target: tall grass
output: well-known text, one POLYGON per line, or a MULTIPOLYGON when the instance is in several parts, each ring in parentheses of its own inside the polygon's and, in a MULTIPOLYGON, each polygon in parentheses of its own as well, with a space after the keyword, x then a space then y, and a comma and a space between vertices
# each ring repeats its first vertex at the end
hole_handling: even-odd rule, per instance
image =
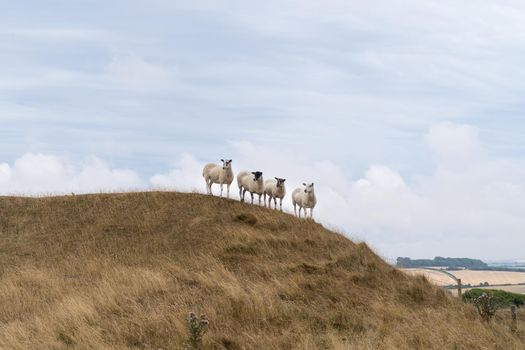
POLYGON ((47 198, 25 198, 5 197, 0 199, 0 349, 184 349, 190 346, 187 316, 189 311, 207 315, 211 321, 203 340, 203 348, 212 349, 455 349, 524 349, 525 340, 523 327, 513 334, 502 316, 490 324, 484 324, 473 307, 453 298, 423 278, 407 276, 385 263, 364 244, 356 244, 309 220, 299 220, 285 214, 228 200, 194 194, 150 192, 144 193, 81 195, 47 198))

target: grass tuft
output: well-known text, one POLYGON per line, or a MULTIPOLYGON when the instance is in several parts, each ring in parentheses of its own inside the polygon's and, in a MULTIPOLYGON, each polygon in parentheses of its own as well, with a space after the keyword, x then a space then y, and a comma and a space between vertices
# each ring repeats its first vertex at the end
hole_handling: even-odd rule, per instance
POLYGON ((258 221, 256 216, 250 213, 243 213, 235 215, 235 221, 237 222, 244 223, 251 226, 255 226, 256 225, 258 221))

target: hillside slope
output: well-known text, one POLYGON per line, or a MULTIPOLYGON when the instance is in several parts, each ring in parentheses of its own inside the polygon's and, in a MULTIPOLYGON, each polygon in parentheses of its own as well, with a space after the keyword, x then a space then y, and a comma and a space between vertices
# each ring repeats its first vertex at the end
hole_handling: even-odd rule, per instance
POLYGON ((504 324, 483 325, 473 307, 462 304, 437 287, 431 286, 425 279, 407 276, 383 262, 364 244, 357 244, 309 220, 299 220, 289 215, 233 201, 195 194, 153 192, 149 193, 105 194, 43 198, 0 198, 0 349, 181 349, 187 347, 188 332, 186 322, 187 312, 207 313, 211 326, 203 341, 207 349, 525 349, 525 339, 521 330, 514 336, 504 324))

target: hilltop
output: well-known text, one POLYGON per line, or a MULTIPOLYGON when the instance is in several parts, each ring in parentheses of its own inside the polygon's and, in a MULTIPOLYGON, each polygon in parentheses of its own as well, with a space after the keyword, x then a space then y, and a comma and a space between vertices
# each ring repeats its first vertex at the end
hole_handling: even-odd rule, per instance
POLYGON ((287 214, 229 200, 196 194, 149 192, 145 193, 105 194, 40 198, 0 197, 0 349, 182 349, 188 346, 187 314, 191 311, 208 314, 211 326, 204 338, 205 349, 523 349, 525 345, 523 330, 513 335, 506 324, 497 322, 487 325, 482 323, 474 308, 459 301, 421 277, 408 276, 383 261, 363 243, 356 244, 310 220, 299 220, 287 214))

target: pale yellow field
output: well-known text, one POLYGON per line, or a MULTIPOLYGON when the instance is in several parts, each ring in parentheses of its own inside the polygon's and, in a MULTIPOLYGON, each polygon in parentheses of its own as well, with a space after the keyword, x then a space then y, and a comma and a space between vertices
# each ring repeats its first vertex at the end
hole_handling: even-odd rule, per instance
POLYGON ((491 285, 506 284, 514 284, 525 283, 525 272, 518 272, 496 271, 479 271, 461 270, 459 271, 449 271, 454 275, 462 280, 462 284, 467 284, 478 285, 481 283, 487 282, 491 285))
MULTIPOLYGON (((511 284, 516 285, 521 283, 525 283, 525 272, 492 271, 483 271, 461 270, 456 271, 447 271, 456 277, 461 279, 463 284, 470 284, 474 286, 487 282, 491 285, 511 284)), ((401 269, 401 270, 411 275, 424 275, 428 280, 437 285, 443 286, 452 284, 456 284, 454 280, 444 272, 434 270, 430 270, 418 268, 401 269)), ((517 286, 517 290, 524 290, 525 286, 517 286)))

